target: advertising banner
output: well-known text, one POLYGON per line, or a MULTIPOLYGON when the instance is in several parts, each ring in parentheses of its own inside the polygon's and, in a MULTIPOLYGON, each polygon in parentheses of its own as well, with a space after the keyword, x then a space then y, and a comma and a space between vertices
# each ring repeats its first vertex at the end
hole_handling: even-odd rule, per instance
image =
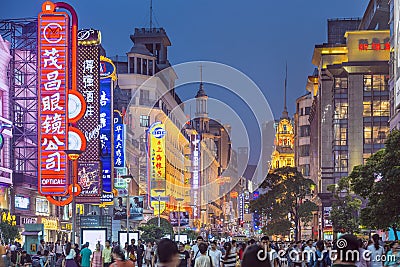
POLYGON ((189 213, 187 212, 181 212, 173 211, 175 212, 170 212, 169 216, 169 220, 172 226, 185 226, 189 225, 189 213), (178 218, 179 215, 179 220, 178 218))
POLYGON ((200 177, 201 161, 200 163, 201 155, 201 143, 200 136, 198 135, 191 135, 191 153, 192 171, 191 169, 192 177, 192 195, 193 215, 194 219, 200 218, 201 217, 200 210, 201 203, 200 196, 200 177))
MULTIPOLYGON (((130 196, 129 199, 129 205, 128 212, 129 220, 138 221, 144 220, 143 219, 143 196, 130 196)), ((127 210, 126 205, 127 197, 116 197, 118 198, 114 198, 114 202, 113 217, 114 220, 126 220, 127 218, 127 213, 126 215, 127 210)))
MULTIPOLYGON (((165 137, 166 133, 164 124, 160 122, 156 122, 150 126, 148 130, 149 139, 149 145, 150 179, 150 194, 151 198, 166 197, 166 179, 165 166, 166 162, 165 143, 165 137)), ((165 201, 161 201, 161 204, 157 201, 151 200, 151 206, 154 211, 154 215, 161 214, 165 209, 166 205, 165 201)))
POLYGON ((69 184, 67 168, 67 156, 64 151, 68 148, 68 124, 67 103, 68 81, 68 62, 69 22, 69 18, 67 14, 63 12, 53 12, 45 13, 41 12, 38 18, 38 129, 38 185, 40 194, 58 196, 65 195, 69 184))
POLYGON ((82 190, 79 197, 91 197, 100 196, 101 192, 100 173, 100 162, 78 162, 78 184, 81 186, 82 190))
POLYGON ((124 148, 125 130, 123 122, 123 118, 122 113, 116 110, 114 112, 114 146, 115 150, 114 155, 114 167, 117 168, 125 167, 125 155, 124 148))

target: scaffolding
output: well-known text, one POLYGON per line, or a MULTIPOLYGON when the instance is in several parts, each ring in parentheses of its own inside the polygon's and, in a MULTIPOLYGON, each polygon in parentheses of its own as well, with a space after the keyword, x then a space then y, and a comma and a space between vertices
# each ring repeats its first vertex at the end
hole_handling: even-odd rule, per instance
POLYGON ((11 58, 7 72, 7 77, 9 82, 11 107, 10 110, 10 118, 14 122, 13 135, 11 146, 11 164, 14 174, 14 183, 25 183, 36 186, 37 182, 38 161, 37 156, 37 142, 38 138, 37 133, 37 18, 25 18, 23 19, 12 19, 0 20, 0 34, 3 38, 11 43, 11 58))

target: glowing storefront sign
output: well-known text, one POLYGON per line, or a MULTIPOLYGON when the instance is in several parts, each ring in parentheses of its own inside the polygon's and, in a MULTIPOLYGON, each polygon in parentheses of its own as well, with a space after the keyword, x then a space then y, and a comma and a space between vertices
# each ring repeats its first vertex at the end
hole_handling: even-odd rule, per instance
POLYGON ((153 200, 155 198, 164 197, 166 193, 166 173, 165 166, 166 162, 165 143, 165 137, 166 133, 164 124, 160 122, 156 122, 151 125, 148 131, 150 146, 149 152, 150 172, 150 196, 152 197, 151 204, 154 211, 154 215, 157 215, 165 210, 166 203, 163 201, 158 202, 153 200))
POLYGON ((67 173, 67 157, 65 152, 68 142, 67 92, 68 86, 68 48, 69 16, 64 12, 51 12, 45 13, 41 12, 38 17, 38 103, 38 140, 39 144, 38 155, 39 166, 38 171, 38 181, 39 193, 43 195, 66 195, 68 184, 67 173))
POLYGON ((191 147, 192 169, 192 185, 193 193, 192 197, 193 211, 193 215, 194 219, 199 218, 200 218, 200 208, 201 204, 200 199, 200 166, 200 136, 198 135, 191 135, 191 147))
POLYGON ((102 56, 100 58, 100 78, 101 76, 100 85, 100 139, 100 157, 102 164, 102 190, 101 203, 108 203, 112 204, 113 200, 112 185, 112 159, 111 138, 112 121, 111 90, 112 82, 111 84, 112 77, 106 77, 102 75, 104 69, 102 66, 104 61, 112 61, 102 56))
POLYGON ((125 167, 125 156, 124 147, 125 131, 125 127, 124 127, 122 114, 118 111, 114 111, 114 167, 118 168, 125 167))

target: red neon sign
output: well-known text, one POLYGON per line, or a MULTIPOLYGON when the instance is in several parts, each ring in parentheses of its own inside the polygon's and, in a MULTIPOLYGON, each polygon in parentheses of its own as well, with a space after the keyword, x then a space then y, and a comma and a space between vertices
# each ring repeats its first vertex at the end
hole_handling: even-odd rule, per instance
POLYGON ((41 12, 38 17, 38 84, 39 88, 38 93, 38 159, 39 163, 38 170, 38 183, 39 193, 43 195, 48 195, 59 196, 67 194, 69 185, 67 164, 68 160, 65 150, 68 149, 68 85, 68 40, 69 16, 64 12, 41 12))

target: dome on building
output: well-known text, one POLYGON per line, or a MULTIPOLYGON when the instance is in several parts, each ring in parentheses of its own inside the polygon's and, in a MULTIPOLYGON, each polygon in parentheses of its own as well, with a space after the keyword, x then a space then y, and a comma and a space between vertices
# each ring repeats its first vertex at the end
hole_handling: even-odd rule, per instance
POLYGON ((200 87, 196 95, 196 98, 203 97, 207 97, 207 95, 203 87, 203 82, 202 84, 201 82, 200 87))
POLYGON ((130 53, 143 54, 141 55, 153 56, 153 54, 148 50, 144 44, 140 43, 135 43, 133 47, 131 48, 130 53))

